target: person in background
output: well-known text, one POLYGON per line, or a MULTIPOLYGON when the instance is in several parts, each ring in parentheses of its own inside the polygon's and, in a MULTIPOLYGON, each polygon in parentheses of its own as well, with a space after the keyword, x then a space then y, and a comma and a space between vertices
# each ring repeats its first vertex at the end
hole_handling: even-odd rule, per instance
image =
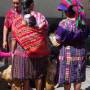
MULTIPOLYGON (((11 51, 11 47, 12 37, 12 26, 13 20, 15 16, 16 15, 21 13, 21 7, 20 9, 21 1, 22 0, 12 0, 12 5, 11 9, 8 10, 5 16, 4 24, 3 33, 3 49, 7 51, 11 51)), ((8 61, 4 61, 7 62, 9 64, 13 63, 12 62, 9 57, 8 61)))
MULTIPOLYGON (((21 7, 20 9, 21 4, 21 0, 11 0, 12 2, 12 6, 6 13, 4 22, 3 33, 3 43, 2 44, 4 53, 5 52, 11 52, 12 48, 12 44, 11 46, 12 40, 12 26, 13 20, 15 16, 16 15, 21 13, 21 7)), ((10 66, 11 67, 12 62, 11 57, 6 57, 5 59, 4 57, 5 63, 5 65, 9 67, 5 69, 7 70, 10 66)), ((11 88, 11 84, 9 83, 8 84, 11 88)))

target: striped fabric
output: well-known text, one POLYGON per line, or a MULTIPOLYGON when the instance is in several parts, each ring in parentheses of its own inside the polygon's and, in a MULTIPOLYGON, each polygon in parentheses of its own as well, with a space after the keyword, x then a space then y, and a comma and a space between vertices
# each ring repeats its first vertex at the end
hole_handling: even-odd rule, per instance
MULTIPOLYGON (((85 80, 85 67, 86 69, 85 61, 85 57, 86 53, 84 45, 84 42, 77 42, 77 46, 76 43, 72 43, 74 44, 71 46, 68 44, 65 45, 63 44, 60 49, 59 58, 59 63, 60 61, 59 66, 59 76, 58 83, 63 84, 68 83, 81 82, 85 80)), ((76 26, 75 19, 72 19, 68 18, 66 19, 65 19, 59 23, 59 26, 64 27, 62 28, 67 29, 67 27, 69 31, 75 30, 75 24, 76 26)), ((59 41, 60 37, 59 39, 60 35, 58 34, 57 33, 56 37, 59 41)))
MULTIPOLYGON (((24 50, 18 42, 17 41, 17 46, 15 50, 15 55, 13 60, 12 71, 12 78, 15 79, 21 79, 19 80, 30 79, 28 78, 33 79, 38 79, 44 77, 44 75, 46 74, 46 70, 48 61, 46 54, 45 56, 39 55, 38 54, 38 58, 36 54, 35 53, 33 57, 29 57, 26 52, 25 49, 24 50)), ((43 24, 45 24, 45 26, 43 28, 46 33, 47 26, 48 28, 48 23, 44 16, 40 13, 35 11, 32 11, 31 14, 32 15, 36 18, 37 26, 38 27, 39 27, 43 24)), ((25 30, 24 31, 25 33, 25 30)), ((45 44, 46 46, 46 43, 45 44)))
POLYGON ((41 56, 39 55, 43 56, 47 56, 50 52, 47 41, 47 35, 46 37, 47 33, 47 32, 45 28, 47 27, 47 22, 43 15, 39 13, 35 12, 30 13, 33 15, 35 15, 35 16, 37 23, 37 24, 38 27, 29 27, 27 24, 23 23, 22 24, 23 19, 24 18, 19 15, 16 16, 13 22, 12 27, 12 31, 14 36, 16 40, 25 50, 28 55, 33 56, 41 56), (40 27, 44 24, 43 28, 39 29, 40 28, 37 28, 40 27))
POLYGON ((18 44, 17 45, 17 49, 16 47, 15 54, 13 59, 12 68, 12 76, 13 80, 16 79, 22 80, 29 79, 39 79, 45 76, 46 74, 46 70, 48 63, 48 57, 44 56, 45 57, 32 57, 32 58, 28 56, 27 55, 24 49, 18 44))
POLYGON ((60 49, 59 60, 60 63, 59 66, 60 64, 59 69, 59 78, 58 82, 62 84, 67 83, 81 82, 85 80, 85 66, 86 68, 85 63, 85 49, 84 48, 80 49, 75 49, 75 48, 71 46, 68 46, 64 47, 64 46, 60 49))
POLYGON ((77 23, 76 21, 77 28, 80 22, 83 26, 84 24, 85 26, 86 16, 82 2, 82 0, 62 0, 61 3, 62 3, 68 7, 71 5, 75 6, 73 8, 76 13, 76 17, 77 23))

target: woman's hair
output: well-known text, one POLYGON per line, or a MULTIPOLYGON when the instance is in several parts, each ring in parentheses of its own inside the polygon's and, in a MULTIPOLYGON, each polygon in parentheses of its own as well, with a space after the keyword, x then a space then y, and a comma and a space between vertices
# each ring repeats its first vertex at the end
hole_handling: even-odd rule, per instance
POLYGON ((32 8, 32 4, 35 2, 32 0, 22 0, 22 12, 23 14, 27 14, 31 12, 30 11, 32 8))
POLYGON ((32 0, 26 0, 26 3, 27 7, 30 7, 31 4, 35 2, 32 0))
POLYGON ((34 3, 34 0, 22 0, 22 4, 23 4, 27 7, 25 8, 29 8, 32 3, 34 3))
POLYGON ((76 12, 73 10, 73 6, 70 6, 66 12, 65 10, 65 12, 67 16, 73 18, 71 17, 75 17, 76 12))

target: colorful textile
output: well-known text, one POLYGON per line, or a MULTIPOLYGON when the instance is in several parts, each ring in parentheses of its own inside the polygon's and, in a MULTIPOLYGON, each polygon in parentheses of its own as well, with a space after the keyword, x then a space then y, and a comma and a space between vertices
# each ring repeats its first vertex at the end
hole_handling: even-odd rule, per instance
MULTIPOLYGON (((31 27, 30 27, 27 25, 23 23, 23 19, 19 14, 14 20, 14 22, 12 26, 13 30, 13 34, 16 39, 19 43, 26 51, 27 54, 31 56, 46 56, 50 53, 49 51, 46 35, 46 29, 45 28, 39 29, 36 27, 37 28, 31 27)), ((39 25, 41 24, 40 22, 39 25)), ((42 22, 43 24, 43 21, 42 22)))
POLYGON ((32 58, 28 56, 23 48, 17 43, 17 47, 16 47, 14 56, 12 66, 12 77, 13 81, 15 79, 23 80, 28 79, 39 79, 45 76, 46 74, 46 72, 47 68, 46 70, 48 63, 48 57, 44 56, 45 57, 32 57, 32 58), (24 54, 25 57, 23 57, 24 54))
POLYGON ((22 50, 22 46, 21 48, 20 45, 17 44, 17 47, 16 47, 14 56, 12 62, 12 77, 13 81, 15 79, 25 80, 23 79, 28 79, 28 67, 29 63, 28 65, 29 58, 25 52, 23 48, 22 50), (22 54, 22 52, 25 56, 24 58, 22 54))
POLYGON ((12 55, 12 53, 8 52, 10 53, 6 52, 4 52, 0 51, 0 57, 8 57, 12 55))
POLYGON ((66 6, 75 5, 79 5, 83 7, 82 2, 81 4, 82 0, 63 0, 60 2, 66 5, 66 6))
POLYGON ((43 24, 45 24, 44 29, 48 30, 47 29, 48 27, 48 23, 46 19, 43 15, 43 14, 40 13, 35 11, 33 11, 32 10, 31 15, 35 17, 37 25, 35 26, 39 27, 43 24))
POLYGON ((85 25, 86 17, 84 10, 84 8, 81 0, 62 0, 61 3, 67 6, 67 8, 72 5, 75 6, 73 8, 76 13, 76 18, 77 22, 76 20, 76 25, 78 28, 80 22, 82 25, 85 25))
MULTIPOLYGON (((37 52, 33 54, 29 54, 31 53, 31 48, 29 53, 26 49, 28 45, 29 49, 32 44, 33 48, 35 46, 39 46, 39 43, 36 43, 40 41, 40 40, 44 40, 42 39, 47 40, 43 38, 48 38, 43 36, 47 36, 46 35, 48 24, 44 16, 41 14, 37 12, 33 12, 35 11, 31 12, 31 13, 36 19, 37 24, 36 27, 38 27, 43 23, 45 23, 45 27, 42 29, 38 29, 32 28, 28 26, 25 23, 23 26, 22 22, 23 18, 20 16, 16 16, 18 17, 14 19, 17 21, 14 22, 12 26, 13 30, 14 31, 12 31, 15 38, 17 42, 16 48, 15 49, 13 61, 12 66, 12 78, 14 79, 18 79, 22 80, 27 79, 39 79, 45 76, 46 74, 46 69, 48 64, 46 63, 48 63, 48 59, 46 55, 46 54, 41 53, 41 56, 40 54, 37 50, 37 52), (37 38, 35 39, 33 41, 33 38, 37 38), (23 47, 25 44, 25 48, 23 47), (40 35, 41 37, 38 36, 40 35)), ((41 49, 43 53, 44 51, 45 50, 48 56, 48 54, 47 43, 45 41, 45 46, 46 46, 43 51, 42 48, 43 48, 42 45, 39 49, 40 51, 41 49)), ((34 48, 33 50, 35 50, 34 48)))
MULTIPOLYGON (((78 28, 74 28, 75 30, 74 31, 70 31, 68 30, 69 28, 68 26, 66 29, 60 26, 58 26, 57 29, 57 31, 55 32, 57 36, 56 38, 58 41, 59 42, 63 42, 61 43, 66 44, 64 43, 72 45, 74 43, 81 42, 87 38, 88 36, 88 31, 86 27, 81 28, 83 29, 78 28)), ((71 23, 73 23, 72 21, 71 23)))
POLYGON ((8 10, 5 17, 5 21, 4 24, 6 27, 11 29, 12 25, 14 19, 17 14, 20 14, 19 10, 17 13, 13 8, 9 10, 8 10))
MULTIPOLYGON (((69 44, 75 42, 73 43, 77 42, 75 41, 82 42, 83 38, 84 40, 85 34, 83 31, 83 27, 82 29, 78 29, 76 26, 76 22, 75 24, 76 21, 74 17, 72 20, 69 18, 65 19, 59 24, 59 25, 56 31, 56 36, 57 34, 56 39, 63 43, 65 43, 69 44), (63 26, 62 27, 62 25, 63 25, 63 26)), ((86 32, 87 32, 87 31, 86 30, 86 32)))
MULTIPOLYGON (((17 11, 13 8, 12 8, 8 10, 5 16, 4 25, 8 30, 8 34, 7 41, 8 44, 7 49, 8 52, 11 52, 11 46, 12 38, 13 38, 11 30, 12 30, 12 24, 14 19, 17 14, 20 14, 20 11, 17 11)), ((7 63, 10 64, 12 63, 12 61, 10 57, 6 58, 3 59, 7 60, 7 63)))
POLYGON ((32 11, 31 13, 36 19, 37 24, 36 28, 34 27, 30 27, 27 25, 23 23, 23 17, 19 15, 17 15, 17 16, 14 20, 12 27, 13 31, 13 34, 16 39, 19 43, 26 51, 27 54, 31 56, 38 56, 36 57, 41 56, 47 56, 50 52, 48 47, 47 38, 47 32, 46 28, 48 27, 48 24, 44 16, 41 14, 37 12, 32 11), (40 25, 44 23, 45 24, 43 28, 41 29, 39 29, 39 26, 42 26, 40 25))
MULTIPOLYGON (((83 40, 79 41, 81 42, 72 42, 72 45, 68 44, 70 43, 63 44, 65 43, 61 43, 62 45, 60 48, 59 59, 59 63, 60 61, 59 66, 59 76, 58 83, 62 84, 69 83, 81 82, 85 80, 85 70, 86 66, 85 64, 86 60, 85 62, 86 53, 85 48, 85 44, 83 40)), ((75 30, 76 26, 76 22, 75 18, 72 19, 68 18, 63 20, 59 23, 59 26, 65 29, 69 28, 67 29, 70 31, 75 31, 76 29, 75 30)), ((56 39, 60 41, 61 35, 58 33, 60 32, 56 33, 56 39)))
POLYGON ((80 49, 77 49, 71 46, 65 46, 67 47, 63 46, 62 47, 60 50, 59 59, 60 64, 59 62, 59 76, 58 83, 62 84, 69 83, 76 83, 85 81, 85 74, 86 68, 85 53, 85 49, 84 48, 80 49))

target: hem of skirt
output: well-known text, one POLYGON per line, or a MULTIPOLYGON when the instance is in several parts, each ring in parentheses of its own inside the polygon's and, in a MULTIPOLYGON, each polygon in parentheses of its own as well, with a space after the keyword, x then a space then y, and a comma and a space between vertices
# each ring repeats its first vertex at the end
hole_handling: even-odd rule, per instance
POLYGON ((54 84, 52 85, 58 84, 56 82, 47 80, 45 81, 49 84, 54 84))
POLYGON ((24 81, 25 80, 29 80, 29 78, 12 78, 12 81, 17 80, 24 81))
POLYGON ((69 84, 74 83, 81 83, 85 81, 85 78, 84 80, 78 81, 66 82, 60 83, 62 82, 56 82, 59 83, 61 85, 69 84))

